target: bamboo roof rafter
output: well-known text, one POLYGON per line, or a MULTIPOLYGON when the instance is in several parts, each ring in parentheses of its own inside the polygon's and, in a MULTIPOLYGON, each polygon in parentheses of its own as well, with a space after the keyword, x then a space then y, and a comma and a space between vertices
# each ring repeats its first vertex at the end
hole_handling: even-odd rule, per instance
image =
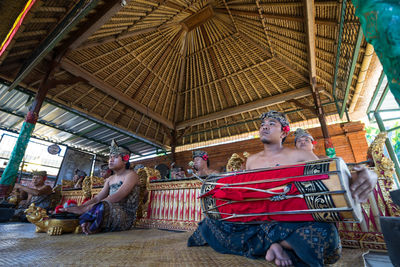
POLYGON ((125 94, 120 92, 108 85, 103 82, 93 75, 67 59, 63 59, 60 66, 75 76, 81 77, 97 88, 101 90, 118 100, 138 111, 163 124, 169 128, 173 129, 173 124, 164 118, 157 114, 151 111, 146 107, 142 104, 131 99, 127 99, 125 94))
POLYGON ((257 67, 261 65, 268 64, 268 62, 272 60, 270 58, 263 61, 259 62, 255 64, 240 70, 234 73, 229 74, 221 78, 216 79, 201 85, 191 88, 188 89, 183 92, 183 94, 185 94, 191 91, 197 90, 206 86, 208 86, 214 84, 215 84, 224 80, 226 80, 243 73, 247 71, 257 67))
MULTIPOLYGON (((62 63, 72 70, 56 70, 55 75, 58 81, 66 81, 72 77, 89 75, 89 80, 62 86, 56 86, 49 90, 49 98, 74 108, 78 108, 88 114, 153 140, 165 146, 188 144, 233 136, 259 129, 255 118, 267 110, 273 109, 288 112, 291 122, 314 119, 315 115, 306 108, 314 85, 323 100, 332 102, 333 77, 336 72, 340 79, 346 75, 347 53, 354 49, 354 25, 359 25, 354 16, 354 8, 351 4, 345 5, 346 16, 337 70, 334 65, 341 6, 338 2, 321 0, 313 3, 313 16, 304 10, 312 0, 286 0, 269 2, 261 1, 219 0, 212 2, 204 0, 148 0, 130 1, 122 8, 120 0, 100 1, 94 8, 61 43, 52 54, 70 47, 62 63), (170 134, 170 129, 182 137, 177 142, 170 134), (294 102, 290 92, 298 92, 303 89, 294 102), (310 36, 313 36, 313 52, 309 48, 310 36), (314 29, 314 34, 308 34, 310 24, 314 29), (112 8, 119 9, 112 14, 112 8), (310 55, 314 55, 314 60, 310 60, 310 55)), ((50 9, 37 8, 31 18, 27 18, 27 24, 22 35, 18 37, 6 54, 5 64, 18 68, 24 60, 40 43, 40 31, 49 33, 65 14, 51 7, 63 7, 64 13, 73 8, 73 4, 62 3, 57 0, 45 0, 50 9)), ((46 65, 45 61, 36 66, 23 82, 32 87, 37 87, 46 65)), ((0 76, 8 79, 14 71, 0 65, 0 76)), ((335 106, 327 103, 323 108, 328 115, 335 112, 335 106)), ((355 72, 348 80, 358 78, 360 62, 355 64, 355 72)), ((336 96, 344 95, 340 86, 336 90, 336 96)), ((365 50, 364 42, 359 51, 361 59, 365 50)), ((350 84, 349 97, 353 96, 354 88, 350 84)))
POLYGON ((311 91, 309 87, 297 89, 295 91, 291 91, 284 93, 272 96, 265 99, 262 99, 249 103, 232 108, 227 109, 204 116, 186 121, 178 123, 177 128, 179 130, 183 129, 188 126, 201 124, 211 120, 215 120, 242 113, 243 112, 256 109, 278 104, 286 101, 291 99, 295 99, 305 97, 311 95, 311 91))
POLYGON ((261 5, 259 0, 256 0, 256 4, 257 8, 262 24, 265 35, 268 43, 269 51, 273 57, 274 55, 274 51, 272 49, 271 42, 270 44, 270 39, 267 27, 265 21, 264 12, 262 12, 262 10, 261 5))

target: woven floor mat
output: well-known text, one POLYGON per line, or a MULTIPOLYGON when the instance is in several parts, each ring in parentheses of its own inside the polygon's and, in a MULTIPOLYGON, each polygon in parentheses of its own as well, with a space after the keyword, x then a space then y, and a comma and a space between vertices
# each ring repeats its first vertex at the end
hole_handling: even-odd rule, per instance
MULTIPOLYGON (((275 266, 263 260, 254 260, 239 256, 216 253, 211 247, 187 247, 186 242, 191 233, 187 232, 174 232, 151 229, 136 229, 124 232, 104 233, 88 236, 83 235, 67 234, 60 236, 49 236, 44 233, 34 233, 34 224, 0 224, 0 266, 7 266, 25 265, 32 266, 74 266, 78 265, 93 266, 225 266, 229 267, 240 266, 275 266)), ((346 249, 341 260, 333 266, 363 266, 362 251, 346 249)))

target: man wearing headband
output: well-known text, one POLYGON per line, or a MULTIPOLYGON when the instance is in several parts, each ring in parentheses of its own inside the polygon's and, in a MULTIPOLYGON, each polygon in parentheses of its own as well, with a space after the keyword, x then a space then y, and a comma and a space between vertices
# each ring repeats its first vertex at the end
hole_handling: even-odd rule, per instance
MULTIPOLYGON (((362 165, 356 165, 353 167, 352 178, 352 183, 350 189, 352 193, 353 198, 357 201, 363 203, 367 202, 369 196, 373 189, 374 189, 377 182, 377 178, 375 174, 362 165)), ((309 151, 313 152, 314 147, 316 142, 312 136, 307 132, 300 128, 298 128, 295 133, 295 143, 296 149, 309 151)), ((321 159, 328 159, 329 157, 325 155, 318 155, 317 157, 321 159)))
POLYGON ((109 178, 113 173, 112 172, 108 165, 109 164, 103 164, 102 166, 101 164, 100 173, 100 177, 104 178, 105 179, 109 178))
MULTIPOLYGON (((334 224, 321 222, 266 222, 262 224, 241 224, 229 223, 211 219, 207 217, 200 223, 198 228, 188 241, 188 246, 198 246, 208 244, 219 252, 246 256, 252 258, 263 257, 279 266, 303 265, 308 266, 321 266, 335 262, 340 258, 341 246, 338 232, 334 224)), ((246 168, 248 170, 272 167, 283 165, 291 165, 301 162, 319 159, 312 152, 284 147, 283 143, 290 131, 289 122, 284 114, 276 111, 269 111, 261 115, 260 139, 263 144, 263 151, 252 155, 247 159, 246 168)), ((360 175, 375 175, 372 173, 364 172, 360 175)))
POLYGON ((207 175, 218 173, 217 171, 210 169, 209 170, 210 161, 207 152, 199 150, 192 152, 193 162, 193 168, 197 171, 197 175, 202 176, 209 176, 207 175))
POLYGON ((85 178, 87 175, 84 171, 77 169, 74 172, 75 176, 74 174, 73 180, 74 184, 74 188, 82 188, 82 183, 85 178))
POLYGON ((315 141, 313 137, 306 131, 301 128, 297 128, 295 132, 295 145, 297 149, 300 149, 308 151, 312 151, 314 148, 315 141))
POLYGON ((183 169, 181 167, 174 165, 175 166, 171 169, 170 176, 171 179, 181 179, 185 178, 185 173, 183 169))
POLYGON ((26 222, 26 218, 23 212, 30 204, 34 203, 35 205, 44 209, 49 209, 51 202, 50 196, 52 192, 52 188, 44 183, 47 178, 47 171, 33 171, 32 176, 33 187, 24 186, 20 184, 15 184, 13 189, 26 192, 28 195, 26 202, 16 210, 14 214, 15 218, 26 222))
POLYGON ((69 212, 81 215, 79 219, 82 229, 85 234, 92 234, 101 231, 105 232, 129 230, 132 226, 136 218, 136 211, 138 206, 139 194, 139 177, 134 171, 129 169, 129 161, 130 153, 127 149, 118 146, 113 139, 110 148, 109 168, 114 172, 105 182, 102 191, 92 199, 79 206, 60 209, 61 212, 69 212))
MULTIPOLYGON (((313 152, 316 142, 312 136, 311 134, 301 128, 297 128, 295 132, 295 145, 296 149, 308 151, 313 152)), ((321 156, 316 156, 321 159, 328 158, 330 158, 324 155, 319 155, 321 156)))

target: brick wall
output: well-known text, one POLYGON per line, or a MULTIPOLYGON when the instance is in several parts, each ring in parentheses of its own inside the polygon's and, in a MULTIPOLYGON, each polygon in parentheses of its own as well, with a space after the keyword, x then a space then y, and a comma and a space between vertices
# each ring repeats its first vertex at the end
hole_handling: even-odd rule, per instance
MULTIPOLYGON (((368 147, 365 135, 364 124, 360 122, 352 122, 350 123, 344 123, 329 125, 328 128, 335 149, 338 156, 343 158, 345 162, 349 163, 354 162, 360 162, 366 160, 366 155, 368 147)), ((210 159, 210 168, 219 171, 226 165, 228 160, 233 153, 239 153, 241 154, 246 151, 252 154, 261 151, 263 148, 259 138, 214 146, 207 147, 200 149, 208 152, 210 159)), ((314 138, 317 142, 314 152, 318 155, 324 155, 325 153, 321 128, 313 128, 307 130, 314 138)), ((142 164, 148 167, 154 168, 157 164, 163 163, 169 166, 172 161, 172 157, 168 156, 162 156, 160 157, 154 158, 136 162, 133 164, 142 164)), ((188 163, 193 159, 191 158, 192 152, 190 151, 176 153, 176 164, 182 167, 186 170, 188 167, 188 163)), ((285 145, 293 147, 294 145, 294 135, 292 132, 286 140, 285 145)))

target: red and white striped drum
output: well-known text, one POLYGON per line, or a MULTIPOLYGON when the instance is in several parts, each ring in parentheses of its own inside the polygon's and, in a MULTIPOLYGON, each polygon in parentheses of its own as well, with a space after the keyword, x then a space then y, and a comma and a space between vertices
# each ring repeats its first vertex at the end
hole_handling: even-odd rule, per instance
POLYGON ((210 218, 234 222, 251 223, 257 223, 267 221, 310 221, 333 222, 339 221, 350 222, 360 222, 362 218, 361 207, 354 202, 349 189, 350 173, 344 161, 338 157, 330 159, 324 159, 293 165, 280 166, 271 168, 222 174, 218 176, 210 176, 204 181, 201 191, 201 202, 203 213, 210 218))

